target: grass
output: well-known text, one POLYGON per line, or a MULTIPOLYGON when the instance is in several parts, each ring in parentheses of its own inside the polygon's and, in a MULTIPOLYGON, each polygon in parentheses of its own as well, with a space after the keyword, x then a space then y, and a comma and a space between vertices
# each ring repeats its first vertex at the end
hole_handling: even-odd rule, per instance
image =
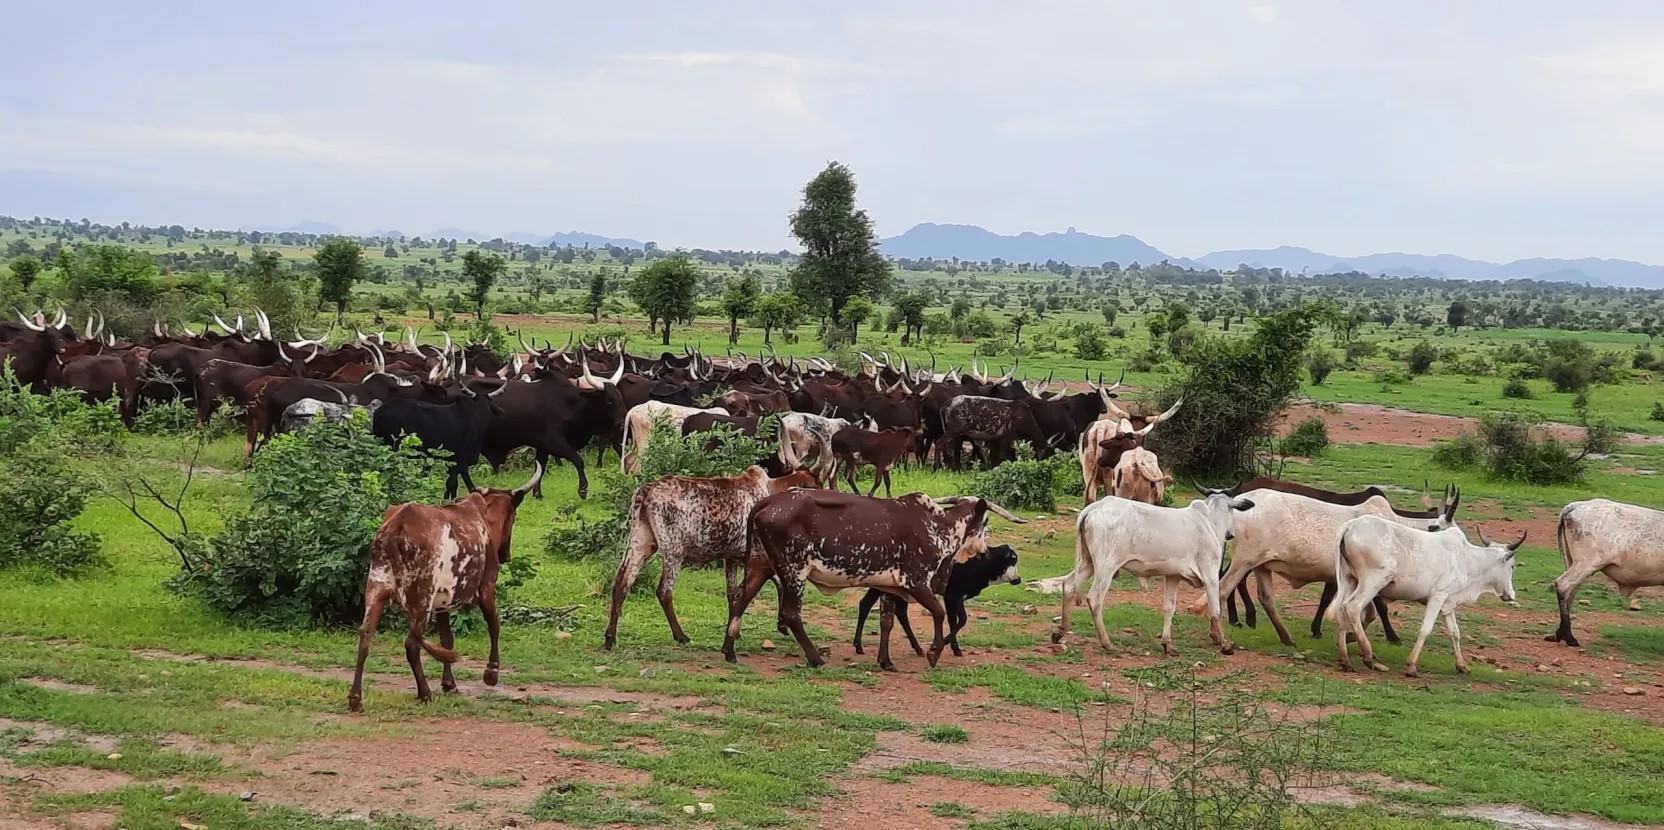
POLYGON ((973 808, 954 802, 938 802, 931 805, 929 809, 932 815, 942 818, 957 818, 968 819, 974 817, 977 811, 973 808))
POLYGON ((920 730, 921 737, 932 743, 951 744, 961 744, 966 743, 970 740, 969 733, 960 726, 948 724, 927 726, 920 730))

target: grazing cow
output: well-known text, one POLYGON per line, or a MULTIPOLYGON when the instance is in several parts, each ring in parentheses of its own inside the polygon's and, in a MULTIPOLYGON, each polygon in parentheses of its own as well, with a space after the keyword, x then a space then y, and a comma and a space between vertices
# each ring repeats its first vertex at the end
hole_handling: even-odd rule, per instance
MULTIPOLYGON (((1000 583, 1021 584, 1016 551, 1008 545, 989 546, 984 553, 953 564, 943 596, 950 626, 947 641, 955 656, 963 656, 956 634, 969 622, 964 601, 978 596, 984 589, 1000 583)), ((882 598, 893 604, 895 616, 916 654, 922 656, 924 652, 911 628, 905 599, 875 589, 870 589, 859 603, 858 616, 853 642, 855 653, 864 654, 862 635, 867 617, 873 605, 882 598)))
MULTIPOLYGON (((831 449, 849 485, 851 492, 858 492, 855 469, 863 463, 874 466, 874 480, 868 495, 873 495, 882 481, 888 498, 892 495, 890 468, 914 446, 920 431, 915 427, 897 427, 877 432, 862 430, 841 430, 832 437, 831 449)), ((835 475, 830 483, 835 487, 835 475)))
POLYGON ((1162 472, 1156 455, 1141 447, 1135 447, 1123 454, 1113 470, 1111 493, 1117 497, 1152 504, 1159 504, 1165 496, 1165 486, 1173 481, 1172 476, 1162 472))
POLYGON ((649 401, 630 408, 625 415, 620 455, 622 473, 639 473, 640 463, 639 456, 649 443, 653 426, 662 417, 670 428, 678 433, 683 422, 691 415, 699 413, 728 416, 727 410, 717 407, 703 409, 663 403, 656 401, 649 401))
POLYGON ((1113 472, 1123 453, 1135 448, 1141 448, 1154 427, 1171 418, 1183 404, 1182 398, 1166 411, 1154 416, 1130 415, 1115 404, 1111 393, 1120 383, 1107 387, 1096 387, 1099 398, 1105 410, 1105 414, 1082 431, 1078 444, 1079 456, 1085 488, 1085 504, 1096 502, 1099 487, 1113 492, 1113 472))
POLYGON ((1561 511, 1557 528, 1557 540, 1566 570, 1553 582, 1559 605, 1560 621, 1555 633, 1545 639, 1580 646, 1571 629, 1571 608, 1580 585, 1597 571, 1603 573, 1616 584, 1621 595, 1629 599, 1639 587, 1664 585, 1664 550, 1658 542, 1664 538, 1664 511, 1602 499, 1572 502, 1561 511))
POLYGON ((1123 568, 1141 578, 1164 577, 1164 622, 1160 640, 1165 655, 1175 654, 1170 634, 1181 582, 1204 588, 1210 620, 1210 637, 1225 655, 1233 653, 1235 646, 1225 638, 1221 624, 1220 575, 1224 546, 1241 520, 1237 514, 1256 508, 1254 500, 1233 498, 1220 491, 1202 488, 1203 497, 1182 508, 1171 508, 1120 499, 1103 499, 1084 508, 1078 518, 1074 569, 1062 579, 1062 612, 1060 628, 1053 636, 1053 642, 1062 642, 1070 630, 1071 596, 1092 580, 1086 599, 1101 647, 1111 649, 1103 618, 1105 600, 1115 574, 1123 568))
POLYGON ((340 422, 350 419, 356 411, 366 411, 373 414, 380 405, 380 401, 372 401, 366 406, 330 402, 307 398, 296 402, 285 409, 279 428, 281 432, 292 432, 308 424, 320 419, 327 422, 340 422))
POLYGON ((657 551, 662 559, 657 595, 674 639, 680 644, 689 642, 674 611, 673 594, 682 565, 703 565, 721 561, 725 568, 731 597, 738 583, 739 569, 747 553, 746 522, 752 507, 766 496, 796 487, 818 488, 821 484, 810 472, 800 470, 778 478, 769 478, 763 468, 754 466, 735 477, 668 477, 642 485, 633 498, 628 515, 631 525, 628 546, 614 580, 608 624, 603 647, 610 651, 615 645, 617 625, 623 603, 648 559, 657 551))
POLYGON ((1341 529, 1336 557, 1337 595, 1334 611, 1338 661, 1343 671, 1353 671, 1347 648, 1347 631, 1355 629, 1360 653, 1365 665, 1382 672, 1389 668, 1377 662, 1364 627, 1363 611, 1378 597, 1424 603, 1426 611, 1404 673, 1418 678, 1419 657, 1427 638, 1442 615, 1447 633, 1451 637, 1457 671, 1466 673, 1468 668, 1462 653, 1456 608, 1486 593, 1495 593, 1505 602, 1516 601, 1512 579, 1517 549, 1525 542, 1525 532, 1512 544, 1491 543, 1480 530, 1481 545, 1472 544, 1458 527, 1427 533, 1378 516, 1362 516, 1346 522, 1341 529))
POLYGON ((831 480, 836 472, 836 461, 831 448, 831 438, 841 430, 852 426, 848 420, 794 412, 782 415, 778 432, 779 447, 778 456, 785 469, 807 468, 823 481, 831 480))
POLYGON ((442 691, 456 691, 451 665, 457 660, 449 612, 478 605, 486 622, 491 648, 482 680, 490 687, 498 684, 500 622, 496 602, 496 583, 501 565, 509 560, 515 515, 526 494, 542 478, 544 467, 538 463, 529 482, 513 490, 480 489, 453 503, 441 506, 407 503, 390 506, 372 542, 369 574, 365 586, 365 615, 360 629, 355 673, 348 699, 349 711, 362 711, 361 691, 364 665, 383 610, 391 601, 404 613, 408 626, 404 651, 415 678, 418 701, 427 702, 433 698, 420 661, 423 650, 443 662, 442 691), (424 639, 430 617, 436 622, 441 644, 436 647, 424 639))
POLYGON ((781 390, 757 390, 753 391, 731 391, 719 397, 717 404, 733 416, 762 416, 791 411, 789 396, 781 390))
POLYGON ((1011 444, 1018 440, 1029 440, 1039 458, 1049 457, 1053 449, 1052 437, 1043 434, 1027 402, 984 396, 960 395, 949 402, 942 410, 943 433, 936 445, 938 458, 952 458, 951 465, 958 468, 960 443, 965 439, 987 442, 989 451, 984 458, 994 467, 1008 457, 1011 444))
MULTIPOLYGON (((1460 491, 1449 489, 1436 518, 1411 518, 1398 514, 1384 498, 1372 497, 1357 506, 1336 505, 1277 490, 1261 489, 1240 494, 1258 504, 1258 509, 1238 523, 1229 569, 1221 582, 1228 596, 1251 572, 1255 578, 1258 599, 1284 645, 1294 646, 1274 602, 1272 574, 1280 575, 1296 589, 1310 583, 1335 583, 1334 550, 1343 523, 1363 515, 1376 515, 1419 530, 1440 530, 1454 526, 1454 514, 1460 503, 1460 491)), ((1384 600, 1374 605, 1389 642, 1399 642, 1386 613, 1384 600)), ((1321 629, 1314 625, 1313 637, 1320 636, 1321 629)))
MULTIPOLYGON (((808 584, 828 594, 850 587, 874 588, 918 602, 932 614, 936 632, 926 660, 934 668, 943 649, 946 612, 935 593, 945 591, 950 564, 957 558, 967 558, 986 549, 986 517, 990 511, 1019 524, 1025 521, 981 498, 947 497, 934 500, 918 492, 891 501, 827 491, 794 490, 764 498, 751 512, 749 522, 750 549, 744 586, 732 602, 723 651, 726 661, 737 662, 734 646, 746 607, 771 577, 778 582, 780 622, 796 637, 810 667, 819 667, 824 661, 802 626, 801 605, 808 584)), ((895 668, 888 655, 892 614, 882 616, 878 664, 887 671, 895 668)))
MULTIPOLYGON (((395 445, 405 435, 416 436, 427 451, 443 450, 449 453, 451 466, 446 479, 446 499, 455 499, 459 476, 471 491, 475 489, 470 470, 480 459, 487 432, 496 413, 490 396, 480 396, 464 382, 459 382, 459 399, 447 404, 436 404, 418 400, 396 399, 386 402, 372 413, 371 432, 395 445)), ((498 394, 510 383, 490 394, 498 394)))
POLYGON ((60 388, 76 390, 90 401, 101 402, 113 399, 119 402, 119 413, 124 423, 130 428, 137 413, 140 385, 124 355, 110 354, 80 356, 66 360, 50 373, 52 384, 60 388))

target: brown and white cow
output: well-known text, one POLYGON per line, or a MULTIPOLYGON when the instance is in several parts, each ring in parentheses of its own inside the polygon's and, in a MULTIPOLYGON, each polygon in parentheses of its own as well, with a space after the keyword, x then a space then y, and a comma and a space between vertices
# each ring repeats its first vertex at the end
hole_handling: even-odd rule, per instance
POLYGON ((1145 439, 1156 426, 1172 417, 1183 404, 1182 398, 1166 411, 1154 416, 1131 415, 1115 404, 1111 393, 1120 383, 1107 387, 1095 387, 1105 408, 1105 414, 1090 424, 1080 437, 1078 448, 1085 489, 1085 504, 1096 502, 1100 487, 1113 493, 1114 471, 1122 455, 1135 448, 1142 448, 1145 439))
MULTIPOLYGON (((926 659, 934 667, 944 647, 945 610, 937 594, 945 591, 953 560, 979 554, 986 548, 986 519, 989 511, 1016 523, 1024 522, 998 505, 979 498, 947 497, 934 500, 919 492, 891 500, 829 491, 794 490, 764 498, 751 512, 749 523, 750 549, 744 586, 732 603, 723 651, 727 662, 738 662, 734 648, 746 607, 771 577, 779 582, 779 622, 797 638, 810 667, 822 666, 823 658, 802 627, 801 608, 804 592, 810 583, 827 595, 848 588, 874 588, 921 605, 933 615, 935 637, 926 659)), ((892 604, 886 601, 881 619, 879 667, 893 671, 888 645, 894 617, 892 604)))
POLYGON ((1166 486, 1174 480, 1171 475, 1163 473, 1156 455, 1142 447, 1134 447, 1122 455, 1112 472, 1111 493, 1120 498, 1152 504, 1158 504, 1164 499, 1166 486))
POLYGON ((397 604, 409 623, 404 649, 415 679, 418 701, 427 702, 433 697, 421 664, 423 650, 443 662, 442 691, 453 692, 456 688, 451 666, 457 659, 449 612, 477 605, 485 618, 490 642, 490 652, 482 680, 491 687, 498 683, 500 622, 496 602, 496 583, 501 565, 509 560, 513 526, 518 506, 544 474, 539 462, 529 482, 512 490, 480 488, 454 503, 440 506, 407 503, 390 506, 372 543, 369 574, 365 585, 365 614, 359 634, 356 668, 348 700, 349 711, 362 711, 362 682, 364 667, 380 617, 388 603, 397 604), (430 618, 435 621, 441 642, 437 647, 423 638, 430 618))
POLYGON ((1621 595, 1631 600, 1630 610, 1636 610, 1633 593, 1640 587, 1664 585, 1664 552, 1659 545, 1659 539, 1664 537, 1664 511, 1603 499, 1571 502, 1561 511, 1557 528, 1558 546, 1562 554, 1565 570, 1554 582, 1561 619, 1555 633, 1545 639, 1580 646, 1571 629, 1571 609, 1579 586, 1594 573, 1603 573, 1616 584, 1621 595))
POLYGON ((813 474, 802 470, 770 479, 762 467, 752 466, 736 477, 671 476, 642 485, 633 497, 629 512, 631 527, 628 545, 614 580, 604 648, 613 649, 621 608, 642 569, 656 551, 662 559, 657 595, 674 639, 680 644, 689 642, 674 611, 673 594, 681 566, 723 562, 731 597, 738 583, 739 568, 747 553, 746 522, 753 506, 767 496, 796 487, 818 488, 820 484, 813 474))

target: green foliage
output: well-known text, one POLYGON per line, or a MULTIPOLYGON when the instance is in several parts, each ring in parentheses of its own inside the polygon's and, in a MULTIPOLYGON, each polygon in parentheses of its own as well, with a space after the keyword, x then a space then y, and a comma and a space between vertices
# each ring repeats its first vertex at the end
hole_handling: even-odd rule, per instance
POLYGON ((65 289, 72 300, 82 300, 103 295, 112 295, 134 304, 146 305, 154 301, 162 290, 156 280, 159 270, 154 258, 121 245, 99 244, 84 247, 75 251, 61 251, 54 264, 62 273, 65 289))
POLYGON ((1565 339, 1550 341, 1543 345, 1543 355, 1539 363, 1542 376, 1550 381, 1556 391, 1565 393, 1586 391, 1593 382, 1611 382, 1614 378, 1614 364, 1618 361, 1615 355, 1597 355, 1592 348, 1580 340, 1565 339))
POLYGON ((976 474, 966 486, 965 492, 997 503, 1009 509, 1053 510, 1056 505, 1056 497, 1059 492, 1072 493, 1081 492, 1079 466, 1073 453, 1057 454, 1044 461, 1036 460, 1026 444, 1020 444, 1017 458, 976 474), (1067 472, 1073 470, 1073 488, 1065 490, 1069 480, 1067 472))
POLYGON ((9 264, 9 268, 21 287, 26 291, 30 289, 44 266, 38 258, 31 255, 23 255, 12 260, 9 264))
POLYGON ((1524 378, 1516 376, 1509 379, 1502 388, 1502 394, 1504 398, 1528 400, 1535 398, 1534 394, 1524 378))
POLYGON ((368 432, 368 417, 360 412, 347 422, 316 422, 297 432, 276 436, 256 457, 246 478, 252 502, 247 511, 226 517, 224 529, 211 539, 195 572, 183 572, 170 583, 176 590, 201 596, 209 606, 231 617, 270 626, 347 625, 359 622, 371 541, 388 506, 404 502, 438 502, 446 464, 421 452, 414 437, 395 449, 368 432))
POLYGON ((1084 360, 1101 360, 1108 356, 1110 342, 1102 330, 1095 326, 1082 326, 1077 334, 1075 344, 1075 354, 1077 358, 1084 360))
POLYGON ((1585 455, 1592 450, 1588 447, 1574 455, 1568 446, 1543 430, 1539 419, 1516 411, 1485 415, 1481 420, 1477 433, 1465 433, 1451 441, 1443 442, 1434 449, 1433 460, 1442 466, 1454 469, 1480 467, 1494 480, 1518 482, 1542 486, 1575 483, 1582 480, 1586 469, 1585 455))
POLYGON ((36 395, 17 381, 9 366, 0 372, 0 569, 26 568, 55 576, 75 576, 104 563, 99 535, 76 530, 72 524, 85 508, 92 485, 90 471, 83 466, 85 457, 114 450, 122 429, 111 405, 89 405, 73 393, 57 390, 47 395, 36 395))
POLYGON ((608 294, 606 274, 598 271, 590 277, 588 291, 582 306, 582 310, 591 316, 592 322, 598 323, 600 314, 605 304, 608 294))
POLYGON ((670 345, 671 322, 692 319, 698 281, 698 269, 686 255, 679 255, 658 259, 638 271, 630 285, 630 296, 652 320, 658 321, 661 326, 663 345, 670 345))
POLYGON ((1664 421, 1664 402, 1655 402, 1648 416, 1650 420, 1659 421, 1664 421))
POLYGON ((754 276, 746 275, 735 281, 731 282, 721 298, 722 313, 728 318, 730 325, 730 343, 737 339, 739 320, 749 317, 756 311, 761 295, 760 283, 754 276))
POLYGON ((471 283, 468 287, 468 298, 475 308, 477 319, 484 320, 484 307, 490 291, 498 280, 507 270, 507 263, 501 256, 476 249, 468 251, 463 255, 462 275, 464 280, 471 283))
POLYGON ((788 292, 772 292, 758 299, 756 307, 756 324, 764 329, 766 343, 771 342, 771 335, 774 330, 789 332, 801 323, 803 316, 802 304, 797 296, 788 292))
POLYGON ((367 268, 362 247, 356 240, 345 237, 332 237, 323 244, 314 255, 314 267, 320 283, 319 296, 321 301, 334 304, 338 317, 343 314, 351 297, 352 286, 364 279, 367 268))
POLYGON ((1437 350, 1430 342, 1423 340, 1414 345, 1410 350, 1406 359, 1411 376, 1426 374, 1431 368, 1438 355, 1437 350))
POLYGON ((969 742, 969 734, 960 726, 949 724, 929 725, 922 728, 919 733, 923 739, 929 742, 947 744, 961 744, 969 742))
POLYGON ((864 296, 854 296, 849 299, 842 312, 841 321, 849 326, 850 340, 853 341, 858 327, 876 314, 878 308, 864 296))
POLYGON ((1325 423, 1321 417, 1311 417, 1301 422, 1279 443, 1279 447, 1284 454, 1308 457, 1318 456, 1329 446, 1330 442, 1325 423))
POLYGON ((1151 434, 1152 449, 1165 461, 1188 475, 1225 478, 1252 468, 1254 446, 1271 437, 1276 418, 1298 389, 1303 360, 1318 325, 1319 313, 1309 306, 1261 316, 1257 330, 1249 337, 1206 335, 1181 357, 1185 369, 1180 381, 1162 392, 1155 407, 1164 408, 1183 396, 1185 403, 1174 417, 1151 434))
POLYGON ((849 167, 837 162, 832 162, 804 187, 802 203, 790 218, 791 231, 801 244, 803 252, 791 276, 792 291, 812 304, 825 307, 833 321, 841 323, 843 311, 850 299, 857 296, 877 299, 888 291, 891 280, 891 265, 878 249, 871 219, 855 206, 856 185, 849 167))
POLYGON ((281 254, 273 250, 255 250, 242 271, 247 286, 249 302, 266 313, 272 324, 274 336, 286 337, 299 326, 310 323, 313 317, 314 303, 310 295, 310 280, 301 280, 283 266, 281 254))
POLYGON ((1313 350, 1307 355, 1306 362, 1307 371, 1313 385, 1322 385, 1335 367, 1335 359, 1332 351, 1326 348, 1318 348, 1313 350))
POLYGON ((895 312, 899 321, 906 329, 903 334, 903 342, 907 343, 911 335, 922 335, 925 313, 930 303, 929 297, 922 292, 914 291, 899 295, 894 302, 895 312))
POLYGON ((148 435, 177 435, 185 433, 196 427, 196 413, 193 407, 187 405, 180 398, 166 401, 145 403, 136 416, 132 429, 134 433, 148 435))
POLYGON ((464 330, 464 342, 484 344, 500 358, 513 354, 514 348, 506 330, 486 320, 476 319, 464 330))

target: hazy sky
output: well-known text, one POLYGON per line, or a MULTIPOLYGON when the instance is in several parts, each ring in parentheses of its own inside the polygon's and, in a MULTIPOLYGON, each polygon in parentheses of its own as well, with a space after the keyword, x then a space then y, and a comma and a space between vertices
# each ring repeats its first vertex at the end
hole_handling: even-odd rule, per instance
POLYGON ((588 231, 686 246, 772 248, 788 245, 786 219, 804 182, 832 158, 849 163, 883 235, 926 221, 976 223, 1000 232, 1063 230, 1135 235, 1174 255, 1292 243, 1340 255, 1396 250, 1492 258, 1590 255, 1664 261, 1664 2, 1425 1, 1383 3, 1000 0, 793 2, 432 3, 377 0, 266 3, 86 2, 12 3, 0 64, 0 213, 227 227, 325 221, 353 230, 588 231))

